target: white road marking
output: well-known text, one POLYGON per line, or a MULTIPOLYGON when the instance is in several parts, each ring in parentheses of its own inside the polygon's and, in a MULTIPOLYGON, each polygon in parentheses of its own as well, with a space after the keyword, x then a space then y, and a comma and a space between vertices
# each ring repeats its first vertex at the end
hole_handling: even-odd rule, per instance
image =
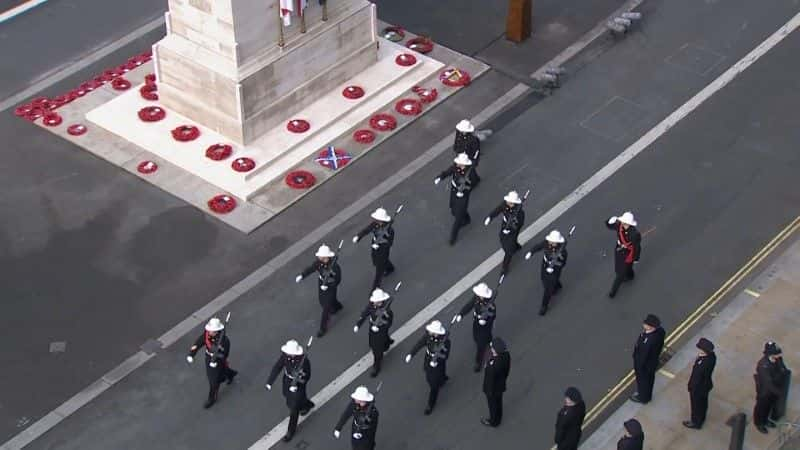
MULTIPOLYGON (((663 120, 577 188, 518 235, 523 245, 542 232, 548 226, 654 142, 701 105, 713 95, 719 91, 800 26, 800 14, 797 14, 773 34, 707 86, 663 120)), ((498 250, 394 332, 391 337, 395 340, 393 348, 422 327, 468 289, 486 276, 492 270, 501 263, 503 257, 502 250, 498 250)), ((363 356, 354 364, 316 394, 312 400, 317 406, 310 414, 300 418, 301 422, 307 418, 350 384, 371 365, 371 353, 363 356)), ((267 450, 280 441, 288 424, 288 417, 251 446, 248 450, 267 450)))
POLYGON ((10 9, 0 14, 0 24, 9 20, 17 16, 34 8, 43 4, 49 0, 30 0, 26 2, 10 9))

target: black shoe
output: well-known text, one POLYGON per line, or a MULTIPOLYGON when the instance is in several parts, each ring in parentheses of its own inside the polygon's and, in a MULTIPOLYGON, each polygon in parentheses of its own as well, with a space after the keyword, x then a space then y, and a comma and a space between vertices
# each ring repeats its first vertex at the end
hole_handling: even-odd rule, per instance
POLYGON ((375 367, 374 366, 370 374, 370 377, 375 378, 379 373, 380 371, 381 370, 375 367))
POLYGON ((638 394, 639 393, 634 393, 634 394, 630 396, 630 400, 636 403, 646 404, 649 401, 644 401, 643 398, 642 400, 638 394))
POLYGON ((453 247, 456 241, 456 239, 455 238, 451 238, 448 242, 449 246, 453 247))
POLYGON ((321 329, 320 329, 317 334, 316 337, 320 338, 324 336, 326 332, 325 330, 321 329))
POLYGON ((475 373, 476 373, 480 372, 482 368, 482 364, 476 364, 473 369, 475 373))
POLYGON ((542 316, 544 316, 546 314, 548 307, 546 306, 542 306, 539 311, 539 315, 542 316))
POLYGON ((766 423, 766 427, 771 428, 777 428, 777 427, 776 423, 772 421, 769 421, 766 423))
POLYGON ((238 371, 232 370, 227 380, 227 384, 229 385, 233 383, 234 379, 238 374, 238 371))
POLYGON ((216 399, 210 398, 203 404, 204 409, 207 409, 211 407, 216 401, 216 399))
POLYGON ((763 434, 768 434, 768 429, 763 425, 755 425, 756 429, 763 434))
POLYGON ((487 418, 481 418, 480 422, 484 425, 490 427, 496 427, 497 425, 492 424, 490 420, 487 418))
POLYGON ((294 434, 288 433, 281 439, 285 442, 288 442, 292 440, 294 434))
POLYGON ((432 406, 428 406, 424 411, 424 415, 430 415, 433 409, 433 407, 432 406))
POLYGON ((464 223, 464 226, 471 224, 471 218, 468 214, 464 223))
POLYGON ((444 379, 443 384, 450 380, 449 376, 445 375, 444 379))
POLYGON ((395 268, 393 267, 391 268, 389 268, 384 271, 383 276, 387 276, 391 274, 395 271, 395 268))
POLYGON ((616 293, 616 291, 611 291, 608 293, 608 297, 613 299, 615 297, 616 293))
POLYGON ((702 427, 699 425, 695 424, 691 421, 683 421, 682 423, 684 427, 691 429, 699 429, 702 427))
POLYGON ((300 410, 299 413, 302 417, 303 416, 307 415, 310 411, 312 409, 316 406, 315 405, 314 403, 309 401, 305 408, 300 410))
POLYGON ((343 305, 340 303, 333 309, 332 314, 336 315, 334 314, 336 314, 343 309, 343 305))

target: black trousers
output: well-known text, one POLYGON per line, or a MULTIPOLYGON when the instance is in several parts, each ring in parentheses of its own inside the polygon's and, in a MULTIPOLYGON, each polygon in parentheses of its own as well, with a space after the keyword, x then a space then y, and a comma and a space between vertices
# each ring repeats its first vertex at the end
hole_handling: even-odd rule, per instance
POLYGON ((429 395, 428 400, 428 406, 431 410, 435 407, 438 397, 439 391, 441 387, 441 385, 429 385, 430 387, 429 395))
POLYGON ((652 397, 652 393, 654 384, 656 371, 641 370, 643 371, 636 371, 635 374, 638 396, 641 401, 645 403, 650 401, 652 397))
POLYGON ((306 398, 305 401, 300 404, 290 406, 289 425, 288 423, 287 434, 291 435, 295 434, 297 428, 298 420, 301 411, 306 412, 315 406, 313 402, 312 402, 306 398))
POLYGON ((495 426, 499 426, 502 420, 503 406, 502 393, 497 394, 486 394, 487 401, 489 410, 489 421, 490 425, 495 426))
POLYGON ((331 315, 334 314, 343 308, 343 305, 337 300, 339 299, 334 298, 333 302, 328 302, 322 305, 322 308, 320 324, 320 331, 327 331, 331 315))
POLYGON ((615 295, 621 284, 625 281, 629 281, 635 279, 635 274, 633 268, 633 263, 629 264, 626 263, 623 270, 617 272, 610 292, 615 295))
POLYGON ((550 300, 555 293, 562 288, 562 284, 560 282, 560 272, 557 277, 554 277, 550 279, 543 280, 543 285, 544 289, 541 304, 542 308, 546 308, 549 306, 550 300))
POLYGON ((771 412, 777 404, 778 397, 774 395, 756 396, 756 402, 753 413, 753 421, 756 426, 766 426, 771 412))
POLYGON ((476 367, 482 367, 484 362, 488 347, 491 340, 487 342, 482 342, 476 341, 476 350, 475 363, 476 367))
POLYGON ((691 411, 691 422, 698 426, 702 426, 704 423, 706 418, 708 407, 708 401, 709 393, 705 391, 689 391, 691 411))
POLYGON ((378 259, 373 259, 373 263, 375 267, 375 274, 373 283, 372 288, 373 290, 381 286, 382 278, 395 270, 394 266, 388 257, 384 258, 378 259))
POLYGON ((455 242, 458 236, 459 231, 462 227, 467 225, 471 222, 471 218, 465 207, 463 211, 453 211, 454 221, 451 229, 450 238, 450 242, 453 243, 455 242))
POLYGON ((512 258, 517 251, 522 248, 516 240, 516 233, 514 236, 514 241, 511 243, 504 243, 501 239, 501 245, 504 251, 504 258, 502 264, 502 271, 507 272, 510 266, 512 258))

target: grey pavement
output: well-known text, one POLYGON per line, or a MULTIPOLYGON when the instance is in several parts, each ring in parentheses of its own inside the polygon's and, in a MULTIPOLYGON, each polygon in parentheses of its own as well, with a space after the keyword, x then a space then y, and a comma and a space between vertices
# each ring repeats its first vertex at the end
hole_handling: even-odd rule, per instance
MULTIPOLYGON (((117 170, 68 143, 5 112, 0 117, 0 132, 14 148, 0 164, 3 208, 13 212, 0 216, 0 270, 4 272, 5 312, 15 318, 5 330, 20 341, 5 357, 16 367, 0 376, 4 388, 0 400, 0 440, 5 441, 139 350, 144 345, 205 304, 310 231, 451 132, 452 124, 477 112, 514 86, 515 81, 495 71, 479 79, 466 91, 432 111, 400 135, 382 144, 382 150, 350 167, 353 177, 338 177, 252 235, 245 237, 159 190, 117 170), (64 344, 63 353, 49 351, 64 344)), ((85 56, 95 48, 122 36, 164 12, 162 0, 118 3, 88 0, 52 1, 0 26, 0 48, 4 55, 15 55, 15 62, 1 67, 2 99, 85 56)), ((156 30, 43 91, 40 95, 57 95, 147 49, 163 33, 156 30)), ((560 50, 557 46, 526 51, 532 58, 550 59, 560 50)), ((537 102, 532 96, 510 115, 537 102)), ((561 49, 571 44, 570 36, 563 37, 561 49)), ((482 16, 480 11, 469 10, 462 14, 482 16)), ((441 217, 438 226, 443 230, 448 219, 441 217)), ((494 127, 503 127, 507 114, 494 127)), ((586 23, 602 19, 586 17, 586 23)), ((444 26, 452 18, 441 17, 444 26)))
MULTIPOLYGON (((546 318, 535 317, 540 293, 536 263, 516 263, 500 297, 497 333, 509 341, 514 360, 503 428, 497 432, 484 429, 476 422, 484 412, 478 377, 470 372, 472 345, 467 325, 455 330, 450 384, 444 389, 439 407, 431 418, 422 418, 424 385, 418 360, 408 367, 399 362, 408 342, 390 354, 383 380, 380 448, 515 448, 523 442, 536 449, 549 447, 553 420, 565 385, 579 385, 591 405, 628 370, 630 348, 643 315, 657 311, 668 327, 681 321, 793 217, 798 205, 796 130, 786 112, 797 103, 796 80, 786 68, 800 41, 794 34, 562 217, 556 225, 564 229, 574 222, 579 231, 570 244, 571 262, 564 275, 565 289, 546 318), (636 283, 625 286, 613 302, 605 297, 613 273, 607 253, 614 241, 600 221, 624 208, 637 211, 642 230, 648 233, 636 283)), ((684 1, 646 3, 649 16, 647 32, 632 35, 574 75, 560 91, 504 126, 488 143, 480 170, 485 181, 472 198, 472 216, 479 219, 511 187, 533 186, 535 195, 526 208, 531 218, 543 213, 642 134, 764 39, 798 11, 792 1, 780 2, 768 11, 744 1, 715 6, 684 1), (682 54, 688 42, 700 49, 694 56, 682 54)), ((277 393, 265 394, 262 385, 281 342, 290 337, 303 338, 314 331, 318 314, 312 281, 296 288, 290 278, 311 256, 290 263, 232 305, 233 365, 243 374, 210 413, 201 409, 206 383, 201 367, 186 368, 182 356, 192 337, 188 335, 39 440, 30 448, 246 448, 285 417, 283 402, 277 393)), ((456 249, 446 247, 446 192, 429 182, 448 162, 444 156, 379 201, 388 206, 413 197, 397 226, 398 237, 393 259, 399 269, 390 281, 404 280, 404 289, 395 305, 397 324, 405 321, 496 249, 496 229, 485 230, 476 223, 465 230, 456 249)), ((326 384, 366 351, 365 336, 354 336, 349 328, 366 299, 370 276, 367 248, 347 246, 342 255, 345 281, 340 294, 347 308, 336 318, 332 333, 314 345, 312 392, 326 384)), ((309 448, 345 448, 348 444, 330 442, 330 429, 344 396, 313 414, 303 426, 297 444, 309 448)), ((354 187, 355 179, 338 177, 311 202, 294 209, 301 217, 319 213, 354 187)), ((392 138, 399 151, 374 153, 362 162, 374 179, 381 179, 379 158, 405 158, 415 144, 403 135, 392 138)), ((357 217, 330 232, 330 242, 350 236, 364 221, 357 217)), ((285 226, 305 227, 296 217, 285 226)), ((426 130, 423 121, 414 125, 417 134, 426 130)), ((452 305, 443 316, 448 319, 455 309, 452 305)))

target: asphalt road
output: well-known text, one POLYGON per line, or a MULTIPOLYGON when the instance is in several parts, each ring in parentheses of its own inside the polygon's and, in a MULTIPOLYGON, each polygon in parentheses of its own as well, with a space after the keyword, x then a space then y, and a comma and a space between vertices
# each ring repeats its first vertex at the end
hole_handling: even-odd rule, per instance
MULTIPOLYGON (((800 39, 795 33, 559 219, 556 227, 578 224, 578 233, 570 243, 570 263, 564 275, 565 289, 546 318, 536 316, 540 289, 536 264, 516 262, 501 294, 496 332, 510 343, 513 361, 504 426, 495 432, 477 424, 484 411, 478 376, 471 374, 472 344, 467 325, 453 331, 454 350, 449 367, 452 380, 442 393, 440 405, 430 419, 422 416, 425 392, 419 360, 406 367, 399 359, 411 343, 404 343, 390 354, 382 377, 380 449, 513 448, 547 448, 564 386, 579 385, 591 406, 630 369, 630 349, 644 314, 659 313, 667 329, 673 328, 797 214, 800 198, 796 174, 800 161, 793 147, 799 137, 790 112, 798 100, 798 81, 792 74, 800 39), (648 232, 635 284, 625 285, 615 300, 606 298, 613 267, 607 255, 614 243, 601 221, 625 209, 636 211, 643 232, 648 232)), ((472 198, 473 218, 482 217, 509 188, 534 187, 535 197, 527 204, 528 217, 537 217, 798 12, 792 1, 777 2, 769 11, 742 0, 721 4, 678 1, 645 3, 646 26, 579 71, 558 93, 503 126, 487 145, 480 169, 484 182, 472 198)), ((233 365, 242 372, 234 387, 223 389, 221 401, 210 413, 201 409, 206 387, 201 367, 187 367, 181 357, 193 336, 187 336, 31 446, 35 448, 245 448, 283 419, 286 410, 278 393, 266 394, 261 386, 281 343, 291 337, 303 338, 314 331, 318 315, 312 280, 296 288, 291 276, 312 257, 295 260, 232 305, 233 365)), ((398 237, 393 259, 399 270, 390 280, 405 282, 395 307, 397 325, 405 321, 497 249, 496 229, 484 230, 476 219, 453 250, 446 246, 447 215, 445 190, 431 186, 431 178, 448 163, 444 156, 415 175, 378 203, 390 206, 405 200, 408 207, 397 227, 398 237)), ((312 392, 325 385, 366 351, 366 336, 354 336, 349 328, 366 300, 370 277, 368 248, 347 246, 342 255, 345 281, 340 294, 347 308, 334 320, 332 333, 314 345, 312 392)), ((353 187, 353 178, 338 177, 269 227, 260 237, 275 235, 280 226, 307 227, 300 217, 327 212, 343 199, 333 196, 353 187)), ((335 401, 311 415, 295 444, 305 448, 347 448, 346 442, 331 444, 330 432, 350 385, 335 401)), ((375 152, 355 167, 379 179, 388 152, 375 152)), ((360 217, 347 222, 329 234, 330 242, 350 236, 364 223, 368 210, 360 217)), ((413 131, 425 132, 424 119, 390 143, 404 149, 411 147, 413 131)), ((174 279, 177 272, 198 284, 203 268, 179 266, 164 279, 174 279)), ((248 245, 237 246, 233 236, 218 245, 233 253, 247 251, 248 245)), ((493 87, 509 80, 496 74, 479 81, 493 87)), ((161 318, 144 309, 131 324, 161 318)), ((202 220, 186 212, 185 228, 194 230, 202 220)), ((181 237, 177 234, 154 245, 160 248, 181 237)), ((128 180, 117 195, 136 189, 128 180)), ((441 315, 448 320, 460 300, 441 315)), ((96 332, 96 341, 113 338, 96 332)))
MULTIPOLYGON (((141 345, 168 329, 353 201, 354 193, 367 191, 448 134, 454 122, 473 115, 512 87, 516 81, 496 69, 474 83, 468 90, 433 110, 398 136, 382 144, 382 149, 349 168, 351 177, 338 177, 303 199, 301 203, 246 237, 163 192, 6 112, 0 115, 0 133, 13 148, 0 163, 0 186, 5 194, 0 201, 7 213, 0 216, 0 263, 4 290, 4 311, 11 318, 2 335, 14 336, 15 346, 6 352, 6 361, 15 368, 0 375, 0 442, 12 437, 138 350, 141 345), (51 343, 66 345, 65 352, 50 353, 51 343)), ((14 56, 13 63, 0 65, 0 99, 7 98, 155 18, 163 13, 164 1, 106 2, 95 0, 54 0, 0 25, 0 54, 14 56)), ((56 95, 150 47, 163 33, 155 31, 133 41, 130 45, 44 90, 40 95, 56 95)), ((589 29, 606 14, 592 9, 592 14, 581 14, 569 33, 544 48, 523 48, 519 54, 532 61, 546 61, 571 43, 573 37, 589 29)), ((450 1, 458 15, 428 17, 429 25, 438 25, 433 37, 460 51, 473 52, 453 36, 452 21, 484 16, 482 11, 457 7, 461 2, 450 1)), ((580 1, 565 1, 536 18, 543 23, 557 21, 580 1)), ((413 11, 380 12, 381 19, 403 25, 413 11)), ((502 128, 505 120, 537 101, 531 97, 495 125, 502 128)), ((495 31, 485 37, 484 47, 497 38, 495 31)), ((443 231, 447 219, 439 216, 438 225, 443 231)), ((447 277, 433 288, 446 286, 447 277)), ((430 206, 440 212, 439 202, 430 206)), ((479 260, 477 252, 470 263, 479 260)))

